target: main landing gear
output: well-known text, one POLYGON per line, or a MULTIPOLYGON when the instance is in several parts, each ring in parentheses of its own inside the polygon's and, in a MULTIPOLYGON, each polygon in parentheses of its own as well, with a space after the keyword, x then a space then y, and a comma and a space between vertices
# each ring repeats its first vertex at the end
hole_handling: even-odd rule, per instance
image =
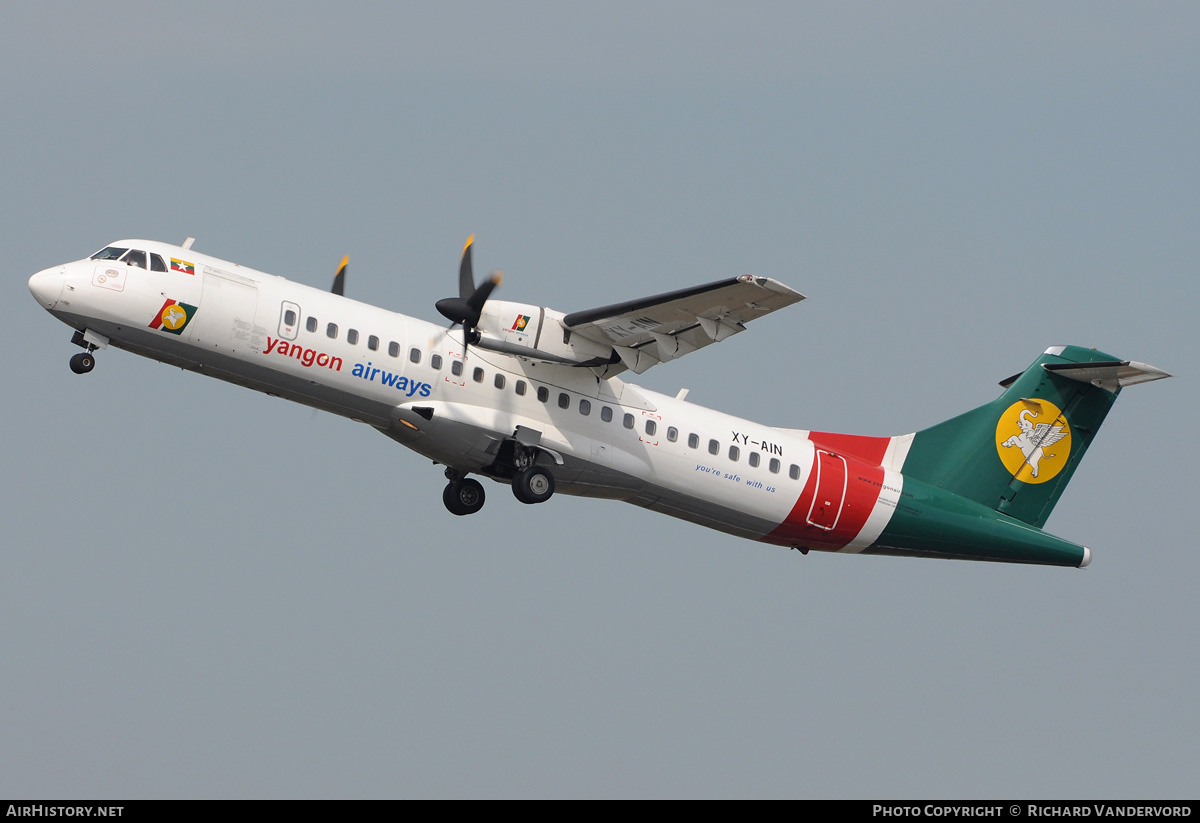
MULTIPOLYGON (((485 501, 484 487, 477 480, 467 477, 457 470, 448 468, 445 473, 449 482, 443 490, 443 502, 448 511, 459 516, 477 513, 483 506, 485 501)), ((521 503, 531 504, 544 502, 554 494, 555 482, 549 469, 542 466, 529 466, 519 470, 513 475, 511 484, 514 495, 521 503)))
MULTIPOLYGON (((472 478, 460 477, 456 479, 451 479, 443 491, 443 501, 446 507, 451 513, 459 516, 477 513, 483 507, 485 500, 485 494, 482 484, 472 478)), ((447 475, 451 474, 448 469, 447 475)))
POLYGON ((531 466, 518 471, 512 478, 512 489, 515 497, 523 503, 532 504, 543 502, 551 497, 554 491, 555 485, 553 476, 547 468, 540 466, 531 466))

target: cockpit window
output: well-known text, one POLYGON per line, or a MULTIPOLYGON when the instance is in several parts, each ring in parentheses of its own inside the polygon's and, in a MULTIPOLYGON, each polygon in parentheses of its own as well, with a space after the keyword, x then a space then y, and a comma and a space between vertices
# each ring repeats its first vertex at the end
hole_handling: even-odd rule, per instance
POLYGON ((119 259, 129 249, 109 246, 93 255, 90 259, 105 260, 112 260, 119 259))
POLYGON ((158 254, 154 253, 150 253, 151 271, 158 272, 166 272, 167 270, 164 259, 158 254))
POLYGON ((121 260, 129 265, 133 265, 145 269, 146 267, 146 253, 139 250, 130 250, 121 260))

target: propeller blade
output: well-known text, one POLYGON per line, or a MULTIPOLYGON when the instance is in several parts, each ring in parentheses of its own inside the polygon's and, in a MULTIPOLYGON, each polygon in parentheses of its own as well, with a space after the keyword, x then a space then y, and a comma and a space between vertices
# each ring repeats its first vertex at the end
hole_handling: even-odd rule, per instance
POLYGON ((469 299, 475 291, 472 264, 472 250, 474 238, 473 234, 468 237, 463 249, 460 263, 459 282, 459 297, 463 300, 469 299))
POLYGON ((503 275, 501 271, 497 270, 492 272, 488 279, 477 289, 474 292, 467 301, 467 304, 474 313, 474 320, 472 325, 478 322, 484 304, 494 289, 502 283, 503 275))
POLYGON ((493 271, 487 280, 476 289, 474 283, 472 261, 472 252, 474 235, 470 235, 464 246, 460 263, 459 280, 459 296, 439 300, 435 305, 438 312, 451 321, 451 329, 455 325, 461 325, 463 329, 463 345, 464 357, 471 342, 479 340, 479 334, 476 328, 480 320, 485 303, 495 288, 501 284, 503 276, 501 271, 493 271))
POLYGON ((348 254, 343 258, 336 272, 331 289, 332 293, 340 296, 344 296, 345 275, 348 262, 348 254))

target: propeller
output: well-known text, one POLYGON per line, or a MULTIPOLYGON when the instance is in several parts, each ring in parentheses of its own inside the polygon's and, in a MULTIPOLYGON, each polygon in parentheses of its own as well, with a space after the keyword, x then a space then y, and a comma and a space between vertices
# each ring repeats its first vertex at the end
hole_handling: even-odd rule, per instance
POLYGON ((331 289, 332 293, 340 296, 344 295, 345 274, 348 262, 348 254, 343 258, 336 272, 331 289))
POLYGON ((485 282, 476 288, 474 281, 472 263, 472 249, 474 237, 472 234, 467 240, 462 253, 459 275, 459 296, 439 300, 435 305, 439 313, 451 321, 451 328, 455 325, 462 325, 464 333, 464 354, 468 344, 479 341, 478 325, 484 304, 494 289, 501 284, 503 276, 501 271, 493 271, 485 282))

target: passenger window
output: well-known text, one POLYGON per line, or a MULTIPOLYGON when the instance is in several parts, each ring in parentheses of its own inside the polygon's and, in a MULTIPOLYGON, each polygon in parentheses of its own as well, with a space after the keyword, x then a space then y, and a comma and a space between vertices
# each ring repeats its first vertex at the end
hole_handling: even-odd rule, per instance
POLYGON ((627 429, 634 429, 634 418, 632 414, 626 413, 623 418, 623 426, 627 429))
POLYGON ((442 366, 442 356, 438 354, 431 355, 430 365, 432 369, 436 370, 440 370, 442 366))
POLYGON ((336 339, 338 331, 338 326, 332 322, 327 325, 327 336, 330 338, 336 339))
POLYGON ((739 458, 740 452, 738 446, 729 446, 728 456, 730 460, 736 462, 739 458))
POLYGON ((287 309, 284 314, 284 324, 290 327, 295 325, 297 317, 295 311, 291 309, 287 309))
POLYGON ((376 335, 372 335, 368 337, 368 348, 373 351, 377 351, 379 347, 379 339, 376 335))
POLYGON ((789 470, 789 474, 790 478, 794 480, 798 480, 800 476, 800 470, 799 466, 795 464, 791 464, 789 470))
POLYGON ((678 430, 674 427, 668 427, 667 434, 667 438, 669 442, 673 442, 677 441, 678 437, 678 430))
POLYGON ((519 396, 525 396, 527 389, 527 383, 523 380, 517 380, 514 387, 515 393, 519 396))
POLYGON ((505 386, 506 379, 504 374, 498 372, 494 378, 494 384, 495 388, 499 389, 503 389, 505 386))
POLYGON ((549 392, 547 387, 543 386, 538 386, 536 394, 538 402, 548 402, 549 398, 549 392))
POLYGON ((157 272, 164 272, 168 271, 164 259, 159 255, 155 253, 151 253, 150 256, 151 270, 157 272))
POLYGON ((756 452, 751 452, 748 456, 748 462, 750 467, 758 467, 760 464, 760 454, 756 452))
POLYGON ((688 439, 687 443, 689 448, 694 449, 699 448, 699 439, 698 435, 694 433, 690 433, 688 439))
POLYGON ((359 337, 359 332, 355 329, 349 329, 347 335, 347 342, 352 345, 356 345, 358 341, 359 337))
POLYGON ((458 360, 453 360, 451 369, 454 376, 461 376, 463 372, 464 367, 462 361, 458 360))
POLYGON ((146 253, 139 250, 131 250, 121 259, 129 265, 135 266, 146 269, 146 253))
POLYGON ((559 393, 557 403, 559 407, 565 409, 569 408, 570 402, 570 398, 568 394, 564 393, 559 393))
POLYGON ((591 407, 590 401, 586 399, 581 398, 579 404, 579 410, 581 415, 586 416, 590 415, 591 407))
POLYGON ((708 450, 710 454, 715 455, 719 454, 720 445, 718 441, 714 439, 710 439, 708 446, 708 450))
POLYGON ((392 358, 398 357, 400 352, 400 348, 399 343, 395 341, 389 342, 388 353, 392 358))
POLYGON ((611 422, 613 418, 613 411, 611 407, 607 406, 603 406, 601 410, 601 418, 603 422, 611 422))
POLYGON ((654 435, 656 432, 656 422, 648 419, 645 423, 645 431, 647 435, 654 435))
POLYGON ((316 318, 312 316, 309 316, 306 321, 306 328, 308 332, 317 332, 318 322, 316 318))
POLYGON ((415 364, 419 364, 421 360, 421 353, 420 349, 414 347, 410 349, 409 356, 409 361, 415 364))
POLYGON ((779 473, 781 465, 780 461, 776 458, 771 458, 769 465, 769 469, 771 473, 779 473))
POLYGON ((484 379, 484 369, 477 367, 473 371, 473 378, 474 382, 482 383, 484 379))

